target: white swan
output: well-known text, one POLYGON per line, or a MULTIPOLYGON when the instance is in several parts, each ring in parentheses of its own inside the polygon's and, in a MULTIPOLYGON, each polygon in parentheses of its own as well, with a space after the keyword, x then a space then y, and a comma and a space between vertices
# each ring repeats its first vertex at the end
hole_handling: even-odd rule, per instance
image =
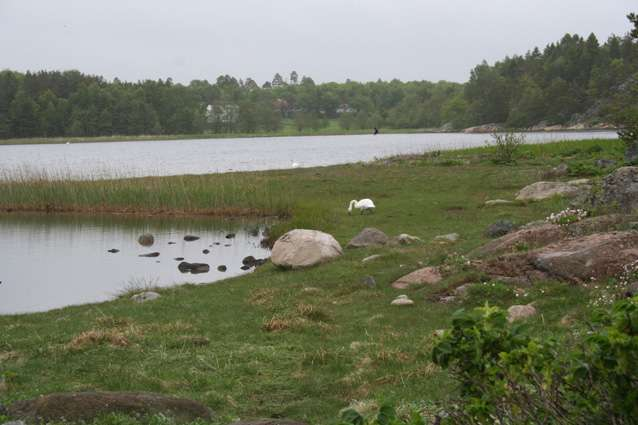
POLYGON ((351 214, 353 208, 361 210, 361 214, 366 211, 372 213, 375 209, 375 205, 371 199, 365 198, 367 199, 362 199, 358 201, 356 200, 351 200, 348 209, 348 213, 351 214))
POLYGON ((291 165, 291 168, 297 168, 301 165, 300 164, 294 161, 293 161, 291 165))

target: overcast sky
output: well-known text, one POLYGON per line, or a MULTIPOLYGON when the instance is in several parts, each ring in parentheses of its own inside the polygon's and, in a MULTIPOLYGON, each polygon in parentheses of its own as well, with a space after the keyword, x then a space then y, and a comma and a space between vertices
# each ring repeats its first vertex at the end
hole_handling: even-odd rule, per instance
POLYGON ((260 84, 279 72, 286 77, 292 69, 319 82, 352 80, 365 81, 380 79, 466 81, 472 67, 484 59, 491 62, 512 54, 523 54, 532 47, 558 40, 567 32, 586 35, 593 31, 602 42, 612 33, 622 35, 630 28, 625 16, 632 9, 638 11, 637 0, 0 0, 0 67, 21 71, 78 69, 83 72, 128 80, 167 78, 186 83, 193 79, 213 80, 222 73, 242 78, 252 77, 260 84))

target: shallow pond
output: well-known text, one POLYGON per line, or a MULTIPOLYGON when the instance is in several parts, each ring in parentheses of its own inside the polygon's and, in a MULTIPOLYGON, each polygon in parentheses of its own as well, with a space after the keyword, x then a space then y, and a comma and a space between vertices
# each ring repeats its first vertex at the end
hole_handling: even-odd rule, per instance
MULTIPOLYGON (((490 135, 485 134, 438 133, 398 134, 327 136, 281 137, 122 142, 0 146, 0 179, 18 175, 30 177, 44 175, 55 178, 86 178, 90 179, 211 173, 235 171, 249 171, 333 165, 362 161, 399 154, 421 153, 427 151, 484 146, 490 135)), ((578 132, 526 133, 527 143, 542 143, 559 140, 571 140, 596 138, 607 139, 617 138, 617 133, 609 131, 578 132)))
POLYGON ((266 223, 248 223, 233 221, 219 221, 203 218, 139 218, 104 216, 92 217, 0 214, 0 314, 5 314, 44 311, 65 306, 109 300, 132 287, 158 286, 163 287, 186 283, 206 283, 250 272, 254 269, 242 270, 242 260, 249 254, 259 259, 269 257, 270 251, 259 246, 266 223), (183 273, 178 270, 179 256, 191 263, 205 263, 210 265, 210 272, 198 274, 183 273), (154 245, 146 247, 138 244, 138 236, 147 232, 154 236, 154 245), (195 235, 201 239, 189 242, 183 239, 187 235, 195 235), (148 258, 138 256, 158 251, 160 256, 148 258), (228 269, 223 272, 216 269, 223 264, 228 269), (110 249, 118 249, 118 253, 109 253, 110 249), (231 233, 236 235, 231 238, 226 237, 231 233))

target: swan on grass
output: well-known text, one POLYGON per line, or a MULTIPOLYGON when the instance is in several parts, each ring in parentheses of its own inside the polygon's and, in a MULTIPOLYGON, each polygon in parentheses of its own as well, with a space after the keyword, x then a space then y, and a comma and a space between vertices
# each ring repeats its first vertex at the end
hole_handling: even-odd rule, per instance
POLYGON ((358 201, 356 200, 351 200, 348 209, 348 213, 351 215, 353 208, 360 210, 362 215, 365 212, 373 213, 375 209, 375 205, 371 199, 366 198, 358 201))

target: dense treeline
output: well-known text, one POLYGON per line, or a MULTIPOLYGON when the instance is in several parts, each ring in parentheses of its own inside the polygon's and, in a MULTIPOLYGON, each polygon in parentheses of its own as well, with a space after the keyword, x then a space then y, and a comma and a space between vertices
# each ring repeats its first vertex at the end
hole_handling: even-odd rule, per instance
POLYGON ((537 48, 523 56, 508 58, 491 66, 484 63, 472 70, 470 79, 465 88, 465 98, 472 121, 478 123, 505 123, 511 127, 529 127, 543 121, 549 124, 573 124, 585 122, 590 123, 602 120, 612 120, 618 98, 628 91, 630 85, 635 84, 638 74, 638 44, 629 36, 622 38, 614 36, 601 46, 593 33, 586 39, 576 35, 567 34, 560 42, 548 45, 542 52, 537 48))
POLYGON ((196 79, 187 85, 174 83, 171 79, 130 83, 82 74, 78 71, 22 73, 7 70, 0 72, 0 138, 157 134, 234 133, 273 132, 281 129, 283 121, 293 122, 297 130, 319 129, 335 119, 344 130, 378 127, 399 128, 458 128, 487 123, 503 123, 511 127, 529 127, 542 123, 546 125, 583 123, 590 124, 611 120, 620 105, 638 101, 633 99, 638 78, 638 43, 630 37, 613 36, 601 45, 593 34, 586 39, 576 35, 567 35, 559 42, 548 45, 542 52, 537 48, 522 56, 509 57, 491 66, 484 62, 474 68, 467 83, 381 81, 365 83, 352 82, 316 84, 308 77, 299 78, 294 70, 286 80, 278 74, 260 87, 253 79, 239 80, 230 76, 221 76, 213 83, 196 79))

